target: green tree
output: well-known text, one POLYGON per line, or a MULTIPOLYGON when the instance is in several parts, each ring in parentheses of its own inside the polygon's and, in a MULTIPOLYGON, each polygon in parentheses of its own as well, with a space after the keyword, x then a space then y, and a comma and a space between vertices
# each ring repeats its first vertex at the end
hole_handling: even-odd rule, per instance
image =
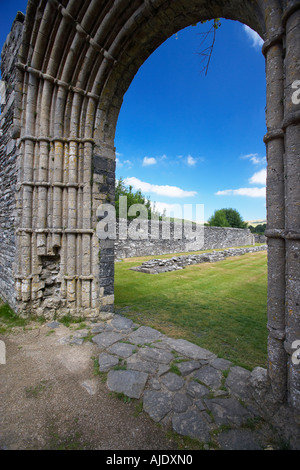
POLYGON ((237 210, 230 208, 226 209, 223 209, 225 213, 227 221, 228 221, 230 227, 237 228, 247 228, 247 223, 243 221, 243 220, 240 214, 237 210))
MULTIPOLYGON (((120 196, 127 196, 127 214, 130 207, 135 204, 141 204, 145 206, 148 212, 148 219, 150 219, 153 212, 157 213, 151 208, 151 204, 150 199, 148 199, 142 194, 140 190, 134 192, 132 186, 127 187, 124 182, 122 177, 116 182, 115 191, 115 202, 116 214, 117 220, 119 217, 119 200, 120 196)), ((132 219, 136 217, 133 217, 128 216, 128 219, 132 219)))
POLYGON ((241 216, 237 210, 230 208, 223 208, 225 209, 216 210, 209 220, 207 225, 211 226, 224 227, 243 228, 247 228, 247 223, 244 222, 241 216))
POLYGON ((264 234, 265 231, 267 226, 266 224, 259 224, 256 228, 257 233, 262 234, 264 234))
POLYGON ((226 217, 226 215, 223 209, 219 210, 216 210, 213 215, 209 218, 208 223, 207 225, 211 226, 220 227, 230 227, 230 226, 226 217))
POLYGON ((265 224, 258 224, 258 225, 254 227, 255 226, 249 225, 248 228, 250 229, 251 233, 256 234, 263 235, 266 229, 267 225, 265 224))

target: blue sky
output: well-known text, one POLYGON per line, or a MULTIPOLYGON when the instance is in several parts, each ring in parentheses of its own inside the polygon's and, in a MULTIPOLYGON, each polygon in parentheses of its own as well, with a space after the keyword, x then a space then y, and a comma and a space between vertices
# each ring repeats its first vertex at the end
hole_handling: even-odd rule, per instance
MULTIPOLYGON (((210 29, 210 23, 187 28, 170 38, 153 53, 139 70, 125 96, 118 121, 115 142, 117 154, 117 178, 121 177, 135 189, 139 189, 156 204, 157 209, 170 208, 185 204, 204 204, 204 220, 208 219, 216 209, 231 207, 237 209, 246 221, 266 218, 265 188, 266 184, 266 152, 263 137, 266 132, 265 115, 266 96, 265 63, 261 50, 262 43, 259 37, 240 23, 222 19, 221 26, 217 31, 216 41, 207 76, 201 72, 203 65, 199 53, 211 44, 211 37, 201 46, 202 38, 201 33, 210 29)), ((17 10, 25 11, 27 2, 19 0, 9 2, 0 0, 0 41, 3 45, 17 10)))

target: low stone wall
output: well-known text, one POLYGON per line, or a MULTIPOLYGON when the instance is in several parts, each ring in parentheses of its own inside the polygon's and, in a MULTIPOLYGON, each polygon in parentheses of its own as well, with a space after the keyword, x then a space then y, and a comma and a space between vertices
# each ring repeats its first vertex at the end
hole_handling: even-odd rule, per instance
MULTIPOLYGON (((152 227, 150 220, 148 223, 148 233, 144 230, 140 232, 142 239, 136 240, 128 238, 124 240, 120 239, 118 225, 117 230, 117 238, 115 244, 115 258, 118 259, 142 256, 154 256, 172 253, 182 253, 194 251, 213 249, 218 249, 251 245, 255 245, 255 240, 253 235, 249 229, 228 228, 218 227, 210 227, 206 226, 202 227, 203 235, 200 243, 196 243, 194 247, 190 240, 185 237, 184 229, 179 224, 169 223, 169 222, 164 225, 161 221, 159 225, 152 227), (170 230, 170 236, 167 240, 165 235, 168 231, 168 225, 170 230), (181 238, 177 237, 179 233, 181 238)), ((128 222, 128 227, 130 226, 130 222, 128 222)))
POLYGON ((220 261, 228 257, 239 256, 250 253, 267 250, 267 245, 257 246, 259 247, 236 248, 220 251, 214 251, 207 253, 190 255, 173 257, 170 259, 154 259, 143 263, 141 266, 132 268, 130 269, 137 271, 150 274, 158 274, 164 272, 169 272, 184 269, 186 266, 208 262, 210 263, 220 261))

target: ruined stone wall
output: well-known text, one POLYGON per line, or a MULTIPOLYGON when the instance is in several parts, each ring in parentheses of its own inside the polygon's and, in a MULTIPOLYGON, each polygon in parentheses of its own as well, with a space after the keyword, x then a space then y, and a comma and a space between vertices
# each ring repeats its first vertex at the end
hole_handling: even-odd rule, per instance
MULTIPOLYGON (((202 240, 191 249, 191 241, 185 237, 184 228, 182 230, 180 225, 167 222, 165 226, 170 226, 170 236, 167 240, 162 230, 162 223, 153 229, 151 226, 151 220, 148 223, 148 231, 144 239, 134 240, 129 237, 125 240, 119 239, 117 229, 117 239, 115 243, 115 255, 116 259, 127 258, 141 256, 154 256, 172 253, 182 253, 192 251, 226 248, 239 246, 252 245, 255 243, 253 234, 248 230, 234 228, 212 227, 202 227, 203 233, 203 244, 202 240), (177 233, 181 233, 181 238, 177 238, 177 233)), ((129 227, 132 222, 128 222, 129 227)))
POLYGON ((18 158, 19 154, 18 141, 13 138, 13 119, 15 99, 15 90, 16 70, 15 65, 17 58, 17 54, 20 46, 23 27, 24 15, 19 13, 16 18, 2 50, 1 59, 1 100, 0 131, 0 244, 0 297, 14 307, 16 302, 15 289, 15 281, 13 271, 16 250, 15 237, 15 220, 17 215, 16 200, 16 193, 18 177, 18 158))
POLYGON ((144 262, 141 266, 130 268, 131 270, 151 274, 158 274, 164 272, 169 272, 183 269, 187 266, 204 263, 213 263, 224 260, 229 257, 240 256, 250 253, 265 251, 267 250, 267 245, 260 245, 260 246, 232 248, 226 250, 210 251, 206 253, 196 254, 191 254, 179 256, 174 256, 169 259, 154 259, 144 262))

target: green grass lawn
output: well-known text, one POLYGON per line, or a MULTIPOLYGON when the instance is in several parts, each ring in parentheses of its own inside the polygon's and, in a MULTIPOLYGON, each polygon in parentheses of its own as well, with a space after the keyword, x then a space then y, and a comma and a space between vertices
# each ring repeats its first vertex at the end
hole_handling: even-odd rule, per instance
POLYGON ((216 263, 207 263, 187 267, 183 270, 153 275, 132 271, 128 268, 140 265, 145 259, 126 260, 115 264, 115 307, 128 317, 140 324, 151 326, 173 338, 183 338, 209 350, 222 357, 232 361, 236 365, 251 369, 257 366, 266 367, 267 351, 267 252, 257 252, 227 259, 216 263))

